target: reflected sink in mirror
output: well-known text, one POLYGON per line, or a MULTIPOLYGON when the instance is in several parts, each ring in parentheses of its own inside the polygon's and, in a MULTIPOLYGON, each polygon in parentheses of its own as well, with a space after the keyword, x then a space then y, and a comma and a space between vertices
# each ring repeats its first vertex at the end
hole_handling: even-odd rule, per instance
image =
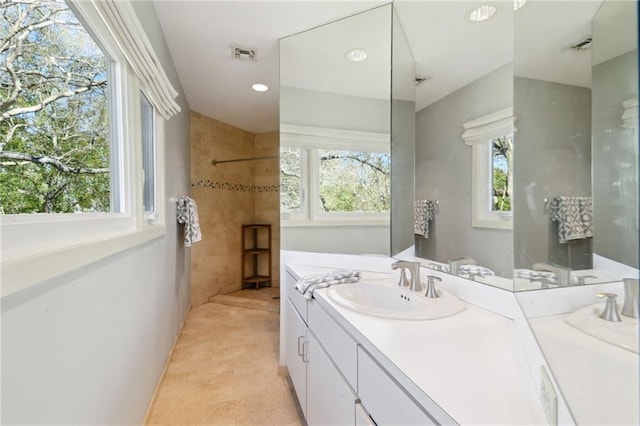
MULTIPOLYGON (((632 352, 638 354, 639 352, 639 320, 620 315, 621 322, 613 322, 607 321, 599 317, 604 308, 604 304, 600 303, 587 306, 577 310, 565 318, 565 322, 577 329, 593 337, 610 344, 632 352)), ((621 310, 620 304, 617 311, 621 310)))
POLYGON ((454 315, 466 309, 466 304, 451 294, 439 288, 437 290, 440 297, 433 299, 424 296, 424 290, 420 292, 415 292, 393 284, 386 284, 374 282, 361 282, 353 284, 334 286, 328 289, 328 297, 334 302, 346 308, 363 314, 391 319, 410 320, 433 320, 454 315))

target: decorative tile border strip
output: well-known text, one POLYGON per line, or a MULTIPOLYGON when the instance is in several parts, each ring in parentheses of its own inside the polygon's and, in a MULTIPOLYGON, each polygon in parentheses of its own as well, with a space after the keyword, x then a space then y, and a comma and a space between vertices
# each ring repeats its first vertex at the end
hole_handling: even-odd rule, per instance
POLYGON ((191 187, 199 187, 213 189, 218 189, 231 191, 244 192, 279 192, 279 185, 258 185, 242 184, 230 182, 217 182, 209 180, 200 180, 191 183, 191 187))

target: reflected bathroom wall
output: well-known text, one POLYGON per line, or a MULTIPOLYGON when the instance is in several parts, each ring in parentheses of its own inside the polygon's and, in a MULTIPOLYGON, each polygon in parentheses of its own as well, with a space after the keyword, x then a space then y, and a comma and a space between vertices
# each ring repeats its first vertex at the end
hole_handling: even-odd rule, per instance
POLYGON ((429 224, 428 238, 416 236, 416 252, 419 257, 446 264, 452 259, 471 257, 480 265, 490 268, 499 276, 510 277, 512 270, 512 231, 473 227, 471 215, 472 205, 472 148, 464 144, 462 137, 463 123, 475 118, 481 117, 509 106, 513 101, 513 68, 511 64, 506 64, 416 113, 417 140, 416 145, 416 199, 437 200, 438 206, 434 219, 429 224))
MULTIPOLYGON (((559 241, 558 223, 552 220, 551 201, 556 196, 591 197, 591 88, 527 78, 516 77, 514 83, 515 98, 514 109, 517 120, 518 131, 515 136, 514 161, 517 169, 514 188, 515 197, 514 218, 514 268, 530 268, 535 262, 549 262, 566 266, 573 270, 592 269, 592 238, 582 238, 563 243, 559 241)), ((515 53, 517 63, 518 56, 526 54, 520 50, 515 53)))
MULTIPOLYGON (((510 230, 474 226, 472 215, 472 166, 473 150, 462 137, 465 123, 512 106, 513 100, 513 73, 511 64, 513 56, 513 2, 504 1, 492 2, 499 10, 491 19, 483 22, 473 22, 465 17, 479 5, 472 1, 410 1, 396 0, 394 4, 408 39, 416 64, 416 110, 415 199, 408 198, 403 202, 410 207, 416 200, 427 209, 426 220, 420 220, 413 239, 417 256, 423 259, 423 266, 435 268, 448 272, 452 261, 464 259, 461 264, 470 269, 457 275, 510 290, 514 287, 511 279, 513 243, 510 230)), ((505 215, 504 223, 510 223, 510 215, 505 215)), ((392 225, 392 233, 397 231, 392 225)))
POLYGON ((514 106, 518 130, 515 136, 514 161, 516 170, 514 192, 514 278, 516 291, 609 282, 637 273, 638 256, 637 195, 637 134, 630 124, 623 128, 624 102, 637 97, 636 16, 634 2, 614 1, 604 3, 588 1, 539 1, 528 4, 515 14, 515 99, 514 106), (535 39, 542 31, 552 40, 535 39))
POLYGON ((638 76, 637 23, 637 3, 606 1, 593 22, 593 35, 594 39, 592 80, 593 104, 593 165, 594 229, 595 234, 594 249, 596 255, 637 269, 639 260, 638 223, 638 76))
POLYGON ((392 76, 391 89, 392 97, 391 120, 391 194, 392 198, 391 211, 391 255, 395 255, 412 247, 414 243, 413 238, 413 205, 406 200, 414 200, 415 159, 414 155, 416 142, 415 133, 415 62, 399 18, 394 7, 393 13, 392 34, 392 76))

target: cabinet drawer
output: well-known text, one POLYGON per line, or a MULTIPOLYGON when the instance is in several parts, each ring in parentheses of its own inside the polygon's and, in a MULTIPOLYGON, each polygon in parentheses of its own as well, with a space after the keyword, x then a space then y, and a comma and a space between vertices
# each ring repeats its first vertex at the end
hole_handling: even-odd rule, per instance
POLYGON ((356 390, 357 384, 357 342, 315 301, 308 304, 308 325, 328 354, 352 388, 356 390))
POLYGON ((401 387, 397 383, 371 356, 360 347, 358 347, 358 394, 362 404, 376 424, 380 426, 387 425, 433 425, 437 424, 415 400, 401 387))
POLYGON ((306 324, 308 320, 307 304, 308 300, 304 298, 300 292, 296 289, 294 287, 297 281, 289 272, 287 272, 285 281, 286 285, 286 293, 289 299, 306 324))

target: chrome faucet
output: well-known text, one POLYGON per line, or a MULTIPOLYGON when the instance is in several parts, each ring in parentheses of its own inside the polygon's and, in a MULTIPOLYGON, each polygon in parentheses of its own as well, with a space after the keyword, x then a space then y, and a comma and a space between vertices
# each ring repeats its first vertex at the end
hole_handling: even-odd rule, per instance
POLYGON ((410 286, 410 290, 415 291, 421 291, 422 287, 420 277, 420 269, 421 265, 420 262, 396 261, 391 266, 392 270, 401 269, 401 276, 400 280, 399 285, 406 285, 406 277, 404 274, 404 270, 407 269, 409 270, 411 277, 409 282, 410 286))
POLYGON ((462 257, 457 259, 449 260, 449 269, 450 273, 454 275, 458 275, 458 271, 459 267, 463 265, 468 264, 476 265, 477 263, 475 259, 471 258, 462 257))
POLYGON ((427 289, 425 295, 428 298, 437 298, 441 296, 438 293, 435 288, 435 281, 442 282, 441 278, 434 276, 428 276, 427 279, 427 289))
POLYGON ((586 279, 595 279, 599 277, 592 275, 584 275, 582 276, 578 276, 576 277, 578 281, 578 285, 582 285, 586 284, 586 279))
POLYGON ((598 293, 596 296, 600 298, 606 298, 605 308, 599 317, 606 321, 613 322, 621 322, 617 309, 616 300, 617 294, 613 293, 598 293))
POLYGON ((564 287, 570 285, 571 272, 570 268, 555 264, 551 263, 539 262, 541 263, 534 263, 531 268, 531 270, 552 272, 556 274, 557 283, 560 287, 564 287))

